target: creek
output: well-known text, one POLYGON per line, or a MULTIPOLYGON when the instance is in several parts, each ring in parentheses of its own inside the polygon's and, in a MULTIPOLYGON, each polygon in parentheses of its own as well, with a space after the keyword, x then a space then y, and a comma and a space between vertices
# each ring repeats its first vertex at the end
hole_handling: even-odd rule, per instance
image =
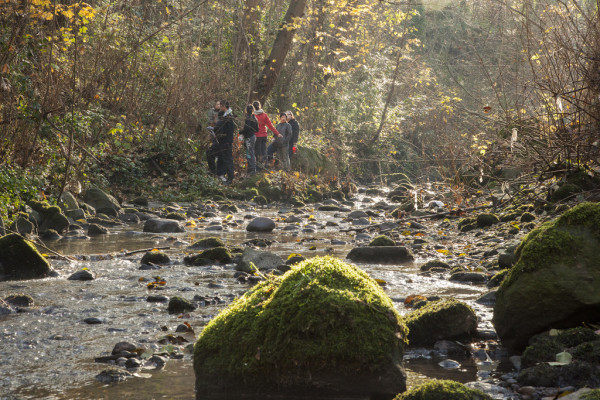
MULTIPOLYGON (((344 232, 351 226, 344 212, 318 211, 312 206, 301 209, 261 208, 240 203, 245 209, 231 216, 226 212, 217 212, 215 217, 203 218, 186 227, 186 233, 168 234, 142 233, 143 224, 112 227, 108 235, 60 240, 46 243, 49 248, 74 257, 77 261, 69 262, 54 258, 50 261, 60 276, 41 280, 0 282, 2 297, 21 292, 33 297, 35 305, 29 309, 0 318, 0 399, 161 399, 195 399, 191 355, 185 351, 182 359, 169 361, 163 370, 141 370, 137 376, 118 384, 102 384, 93 378, 108 365, 94 362, 95 357, 108 354, 117 342, 129 341, 158 352, 163 346, 156 341, 167 334, 174 334, 177 326, 188 322, 197 335, 208 322, 235 297, 244 293, 251 286, 234 279, 234 265, 194 267, 183 265, 183 256, 194 251, 185 248, 198 239, 215 236, 223 239, 228 246, 242 246, 250 240, 260 238, 274 241, 266 250, 276 253, 285 260, 292 252, 307 257, 329 254, 343 259, 352 248, 368 242, 376 233, 357 235, 354 231, 344 232), (218 297, 223 301, 219 304, 200 307, 195 311, 184 315, 168 314, 166 303, 152 303, 145 300, 151 294, 191 298, 196 295, 218 297), (245 230, 249 214, 277 219, 284 215, 299 215, 303 220, 296 230, 282 230, 287 225, 278 220, 278 228, 272 233, 250 233, 245 230), (155 271, 138 270, 143 253, 126 254, 133 251, 167 246, 171 264, 155 271), (85 268, 96 274, 95 280, 85 282, 66 280, 71 274, 85 268), (157 276, 167 283, 161 290, 149 290, 147 283, 157 276), (223 231, 206 231, 207 227, 222 221, 223 231), (96 317, 101 323, 87 324, 84 319, 96 317), (328 220, 338 226, 327 226, 328 220)), ((436 252, 434 248, 424 251, 415 246, 415 263, 401 265, 359 264, 371 277, 385 281, 384 288, 402 315, 410 311, 404 305, 405 297, 412 295, 454 297, 470 304, 478 314, 480 331, 491 331, 491 309, 473 302, 488 289, 484 286, 450 282, 443 274, 421 274, 418 266, 437 256, 445 257, 447 262, 462 262, 468 259, 436 252)), ((404 365, 407 371, 409 387, 432 378, 452 379, 463 382, 487 379, 501 373, 498 357, 485 364, 466 357, 458 368, 450 369, 437 365, 443 358, 432 357, 430 350, 406 350, 404 365)), ((483 240, 451 233, 441 220, 427 220, 420 236, 446 249, 468 248, 483 240)), ((352 209, 375 210, 373 203, 384 198, 374 198, 372 202, 363 202, 363 196, 358 196, 352 209)), ((409 249, 416 236, 414 231, 399 238, 409 249)), ((383 213, 376 212, 372 224, 387 220, 383 213)), ((181 335, 190 343, 194 343, 194 334, 181 335)), ((480 255, 469 262, 482 262, 480 255)))

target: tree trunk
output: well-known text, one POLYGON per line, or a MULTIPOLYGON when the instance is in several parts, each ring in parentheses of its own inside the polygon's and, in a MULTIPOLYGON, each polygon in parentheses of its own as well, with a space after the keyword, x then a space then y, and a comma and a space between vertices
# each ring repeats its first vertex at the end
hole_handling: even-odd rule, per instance
POLYGON ((295 31, 294 25, 295 21, 303 15, 307 0, 292 0, 286 13, 283 23, 278 32, 269 56, 266 61, 263 70, 260 74, 257 81, 256 87, 253 93, 258 99, 263 104, 273 88, 284 64, 285 59, 290 48, 295 31))

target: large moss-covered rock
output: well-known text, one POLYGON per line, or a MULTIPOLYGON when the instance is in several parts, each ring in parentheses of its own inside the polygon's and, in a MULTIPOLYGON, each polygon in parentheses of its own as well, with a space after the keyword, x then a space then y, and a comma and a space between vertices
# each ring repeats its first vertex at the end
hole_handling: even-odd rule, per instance
POLYGON ((214 264, 216 262, 222 263, 224 264, 232 262, 232 256, 228 249, 224 247, 215 247, 203 251, 197 254, 184 257, 184 264, 194 266, 198 266, 214 264))
POLYGON ((106 193, 100 189, 95 187, 93 187, 88 189, 85 193, 83 197, 84 202, 90 205, 95 208, 97 213, 103 213, 110 216, 117 216, 121 211, 121 207, 118 201, 111 195, 106 193))
POLYGON ((331 257, 317 257, 296 265, 282 277, 273 277, 259 284, 233 303, 207 325, 195 345, 194 366, 198 399, 210 394, 214 398, 239 398, 243 395, 295 394, 312 395, 382 395, 390 398, 405 389, 405 376, 400 366, 407 330, 392 302, 377 283, 360 269, 331 257))
POLYGON ((469 388, 461 383, 449 380, 433 380, 397 396, 394 400, 491 400, 492 398, 481 391, 469 388))
POLYGON ((369 244, 369 246, 395 246, 396 244, 394 240, 389 237, 384 235, 380 235, 373 239, 369 244))
POLYGON ((498 289, 493 322, 499 336, 507 347, 519 350, 524 348, 529 338, 534 335, 552 328, 565 328, 577 326, 582 322, 592 322, 600 320, 600 242, 600 203, 583 203, 566 212, 556 220, 545 223, 531 232, 523 241, 517 251, 518 261, 498 289))
POLYGON ((454 299, 448 298, 428 303, 424 306, 412 312, 405 317, 406 324, 409 329, 409 344, 412 346, 431 346, 437 341, 443 339, 471 338, 476 331, 477 325, 477 319, 473 310, 466 304, 454 299))
POLYGON ((197 241, 190 245, 189 248, 196 249, 207 249, 217 247, 225 247, 225 244, 222 239, 215 237, 207 237, 209 238, 204 238, 197 241))
POLYGON ((301 146, 297 146, 297 151, 294 156, 294 160, 292 164, 293 169, 299 171, 306 173, 308 175, 314 175, 318 174, 320 177, 331 176, 335 176, 337 173, 337 169, 334 163, 328 158, 317 150, 309 147, 301 146))
POLYGON ((17 234, 10 234, 0 238, 0 281, 5 280, 20 280, 44 278, 50 276, 52 271, 49 263, 37 250, 31 243, 27 241, 17 234))

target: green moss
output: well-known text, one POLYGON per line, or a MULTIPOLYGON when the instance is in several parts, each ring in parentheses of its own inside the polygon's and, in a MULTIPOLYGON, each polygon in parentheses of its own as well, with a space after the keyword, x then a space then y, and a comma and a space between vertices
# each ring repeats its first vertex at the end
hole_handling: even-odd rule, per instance
POLYGON ((434 268, 441 268, 449 270, 451 269, 450 265, 440 260, 430 260, 421 266, 420 269, 422 271, 428 271, 434 268))
POLYGON ((191 248, 200 249, 206 249, 218 247, 225 247, 225 243, 220 238, 214 237, 210 237, 202 239, 201 239, 195 242, 190 246, 191 248))
POLYGON ((476 222, 478 227, 482 228, 491 226, 500 222, 499 218, 494 214, 481 214, 477 216, 476 222))
POLYGON ((429 302, 423 307, 410 313, 404 318, 409 331, 409 344, 412 346, 422 346, 433 345, 437 340, 469 337, 475 332, 477 325, 477 320, 474 312, 470 306, 457 300, 452 298, 429 302))
POLYGON ((260 192, 269 202, 274 201, 278 201, 282 199, 284 195, 283 191, 277 186, 268 186, 270 187, 266 187, 260 188, 260 192))
POLYGON ((140 263, 145 264, 150 263, 162 265, 169 264, 171 261, 168 255, 163 252, 157 251, 154 251, 150 252, 146 252, 142 258, 140 263))
POLYGON ((573 351, 573 356, 579 360, 585 361, 597 364, 600 363, 600 339, 584 343, 577 345, 573 351))
POLYGON ((535 215, 529 212, 526 212, 522 214, 520 218, 520 221, 526 223, 526 222, 530 222, 536 219, 535 215))
POLYGON ((600 400, 600 389, 594 389, 587 392, 585 393, 580 396, 580 400, 600 400))
POLYGON ((244 377, 248 379, 275 380, 283 385, 285 377, 295 376, 295 371, 318 371, 336 369, 336 373, 343 373, 345 368, 353 370, 366 365, 374 371, 382 363, 388 362, 391 355, 401 358, 402 346, 408 332, 392 302, 379 285, 364 272, 356 267, 331 257, 316 257, 297 264, 282 277, 272 277, 260 283, 233 303, 209 323, 200 336, 195 346, 194 367, 197 375, 209 373, 218 376, 244 377))
POLYGON ((477 228, 477 219, 475 218, 470 217, 468 218, 464 218, 458 221, 458 229, 462 232, 467 232, 476 228, 477 228))
POLYGON ((397 244, 392 239, 387 236, 383 235, 380 235, 373 239, 369 244, 369 246, 394 246, 397 244))
POLYGON ((514 212, 508 212, 504 214, 500 217, 500 221, 502 222, 506 222, 513 221, 520 217, 521 215, 521 213, 516 211, 514 212))
POLYGON ((518 260, 501 286, 503 288, 510 286, 520 274, 534 271, 541 267, 559 262, 563 264, 572 266, 585 260, 588 265, 600 265, 600 253, 596 251, 597 244, 600 240, 600 203, 582 203, 565 212, 560 218, 546 222, 530 232, 523 240, 519 246, 516 253, 518 260))
POLYGON ((498 287, 509 273, 510 269, 507 268, 500 271, 499 271, 490 278, 487 284, 488 289, 489 288, 498 287))
POLYGON ((251 200, 255 203, 259 205, 266 205, 268 204, 268 200, 263 196, 256 196, 251 200))
POLYGON ((461 383, 449 380, 433 380, 410 390, 397 396, 394 400, 491 400, 491 397, 482 392, 481 391, 469 388, 461 383))
POLYGON ((185 221, 187 218, 185 214, 176 212, 170 212, 172 213, 168 213, 165 217, 167 219, 169 219, 181 221, 185 221))
POLYGON ((584 327, 578 327, 574 328, 568 329, 558 332, 560 333, 556 336, 556 339, 562 346, 567 347, 573 347, 583 343, 588 342, 594 341, 598 339, 598 335, 591 329, 584 327))
POLYGON ((259 194, 258 190, 255 188, 250 188, 242 191, 242 197, 247 200, 250 200, 256 196, 260 195, 259 194))
POLYGON ((560 345, 554 337, 545 336, 536 340, 534 344, 526 348, 522 355, 521 362, 524 369, 535 365, 541 362, 546 362, 555 361, 557 353, 563 352, 563 346, 560 345))
POLYGON ((126 214, 134 214, 138 212, 139 212, 139 210, 134 208, 124 208, 123 211, 126 214))
POLYGON ((309 188, 306 192, 306 197, 309 203, 310 202, 318 202, 323 200, 323 194, 315 188, 309 188))
POLYGON ((567 183, 562 185, 552 193, 551 198, 551 202, 557 202, 563 200, 583 191, 579 186, 571 183, 567 183))
POLYGON ((334 190, 328 194, 328 197, 339 201, 345 201, 346 199, 345 194, 340 190, 334 190))
POLYGON ((34 245, 24 239, 20 235, 12 233, 0 238, 0 281, 3 275, 7 279, 33 279, 47 277, 51 272, 51 268, 48 262, 38 251, 34 245))
POLYGON ((59 213, 60 212, 60 208, 56 206, 52 206, 46 201, 42 201, 32 200, 27 203, 33 210, 34 210, 43 215, 52 213, 57 212, 57 208, 59 213))
POLYGON ((227 248, 223 247, 215 247, 203 251, 198 254, 184 257, 184 263, 187 265, 205 265, 207 264, 206 260, 216 261, 222 263, 229 263, 233 260, 231 254, 227 248))

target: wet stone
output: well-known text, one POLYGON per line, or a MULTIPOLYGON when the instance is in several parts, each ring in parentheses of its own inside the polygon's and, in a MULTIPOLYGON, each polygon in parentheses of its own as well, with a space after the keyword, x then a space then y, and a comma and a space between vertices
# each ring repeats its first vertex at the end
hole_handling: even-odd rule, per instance
POLYGON ((125 367, 128 369, 136 369, 141 367, 141 361, 136 358, 128 358, 126 362, 125 363, 125 367))
POLYGON ((4 301, 10 305, 16 307, 30 307, 34 305, 34 301, 32 297, 24 294, 18 294, 16 295, 10 295, 5 298, 4 301))
POLYGON ((90 317, 83 320, 86 324, 94 325, 95 324, 100 324, 104 323, 104 320, 101 319, 96 317, 90 317))
POLYGON ((94 274, 90 271, 86 270, 82 270, 74 273, 70 276, 69 276, 68 280, 83 281, 87 281, 94 280, 95 278, 95 274, 94 274))
POLYGON ((137 269, 142 270, 158 270, 162 268, 161 266, 151 263, 145 263, 147 264, 143 264, 137 269))
POLYGON ((132 374, 124 370, 118 369, 106 369, 96 376, 96 379, 102 383, 117 383, 122 382, 129 378, 133 376, 132 374))
POLYGON ((161 303, 170 301, 168 300, 170 299, 166 296, 162 295, 151 295, 146 298, 147 303, 148 302, 155 302, 161 303))
POLYGON ((130 342, 118 342, 113 348, 111 354, 114 355, 120 354, 127 351, 127 352, 131 352, 135 350, 136 350, 137 346, 134 344, 130 342))

